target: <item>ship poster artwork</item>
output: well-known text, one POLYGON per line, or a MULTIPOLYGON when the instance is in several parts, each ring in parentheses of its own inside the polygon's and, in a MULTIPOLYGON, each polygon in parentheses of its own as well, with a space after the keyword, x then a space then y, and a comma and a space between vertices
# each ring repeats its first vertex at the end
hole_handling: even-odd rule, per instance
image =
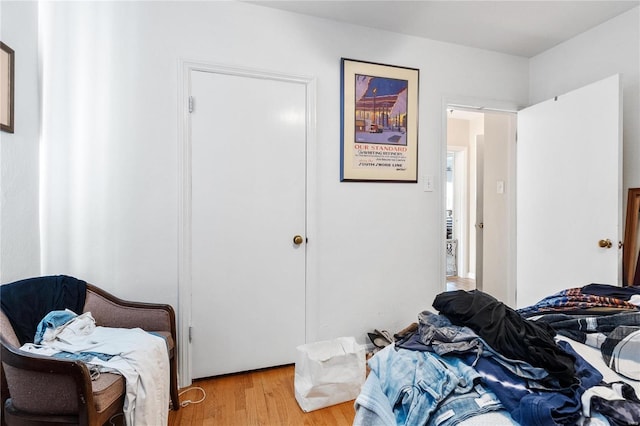
POLYGON ((415 69, 350 60, 342 58, 341 74, 341 181, 364 181, 417 182, 417 100, 419 71, 415 69))

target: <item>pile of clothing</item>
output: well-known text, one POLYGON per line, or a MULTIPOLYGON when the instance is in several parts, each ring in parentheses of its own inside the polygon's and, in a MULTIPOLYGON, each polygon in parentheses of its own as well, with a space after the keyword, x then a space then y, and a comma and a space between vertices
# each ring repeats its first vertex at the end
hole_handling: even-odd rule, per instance
POLYGON ((105 372, 119 373, 125 377, 126 391, 123 410, 126 425, 156 425, 167 424, 168 417, 169 381, 169 364, 166 343, 163 338, 138 328, 128 329, 96 326, 95 321, 90 312, 78 315, 70 309, 49 312, 39 323, 32 343, 24 343, 19 349, 32 353, 66 359, 80 360, 87 364, 93 376, 105 372))
POLYGON ((564 341, 556 342, 554 329, 550 324, 530 321, 488 294, 476 290, 447 292, 437 296, 432 305, 440 314, 425 311, 419 314, 418 322, 395 335, 395 343, 378 352, 369 362, 371 372, 356 402, 356 425, 394 424, 419 425, 458 425, 472 420, 476 416, 490 414, 495 416, 492 424, 550 425, 603 424, 638 424, 640 420, 640 402, 632 388, 622 382, 611 385, 604 384, 602 375, 564 341))
POLYGON ((566 289, 546 297, 533 305, 517 310, 518 314, 525 318, 554 313, 570 313, 574 315, 591 315, 595 314, 602 315, 607 315, 625 312, 640 311, 640 286, 621 287, 604 284, 593 283, 584 286, 566 289))

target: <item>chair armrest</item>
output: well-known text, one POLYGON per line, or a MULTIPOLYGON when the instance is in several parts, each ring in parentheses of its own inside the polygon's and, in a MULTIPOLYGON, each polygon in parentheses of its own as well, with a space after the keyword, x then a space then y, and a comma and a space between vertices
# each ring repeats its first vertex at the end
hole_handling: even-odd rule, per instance
POLYGON ((88 407, 94 407, 94 402, 90 374, 88 368, 82 362, 74 360, 64 360, 22 351, 8 343, 4 338, 0 338, 2 366, 12 403, 16 408, 35 413, 51 410, 50 402, 55 402, 52 407, 60 413, 79 412, 81 417, 91 416, 88 412, 88 407))
POLYGON ((128 328, 140 328, 147 331, 161 331, 170 332, 172 337, 176 339, 176 329, 175 312, 172 306, 165 304, 134 302, 121 299, 91 284, 87 284, 87 293, 84 310, 86 312, 90 311, 96 321, 96 325, 109 327, 128 328))

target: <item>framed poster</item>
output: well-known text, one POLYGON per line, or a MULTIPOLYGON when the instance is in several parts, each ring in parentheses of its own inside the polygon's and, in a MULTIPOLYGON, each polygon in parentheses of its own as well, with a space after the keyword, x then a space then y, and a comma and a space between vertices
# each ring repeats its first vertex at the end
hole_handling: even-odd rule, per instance
POLYGON ((415 69, 353 60, 341 58, 341 140, 340 181, 351 181, 417 182, 418 128, 418 94, 419 70, 415 69))
POLYGON ((14 71, 15 67, 14 62, 14 51, 5 44, 0 41, 0 130, 12 133, 14 132, 14 71))

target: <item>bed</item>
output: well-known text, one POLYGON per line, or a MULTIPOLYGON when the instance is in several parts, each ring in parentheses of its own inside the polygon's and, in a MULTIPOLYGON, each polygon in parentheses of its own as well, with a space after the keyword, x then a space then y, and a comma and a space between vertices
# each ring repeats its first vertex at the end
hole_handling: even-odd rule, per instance
POLYGON ((439 294, 433 302, 433 309, 419 312, 417 321, 394 335, 394 342, 377 352, 368 362, 370 371, 355 404, 356 412, 354 426, 401 425, 473 426, 478 425, 639 425, 640 418, 640 287, 621 287, 598 284, 591 284, 553 294, 530 307, 514 310, 482 291, 452 291, 439 294))

